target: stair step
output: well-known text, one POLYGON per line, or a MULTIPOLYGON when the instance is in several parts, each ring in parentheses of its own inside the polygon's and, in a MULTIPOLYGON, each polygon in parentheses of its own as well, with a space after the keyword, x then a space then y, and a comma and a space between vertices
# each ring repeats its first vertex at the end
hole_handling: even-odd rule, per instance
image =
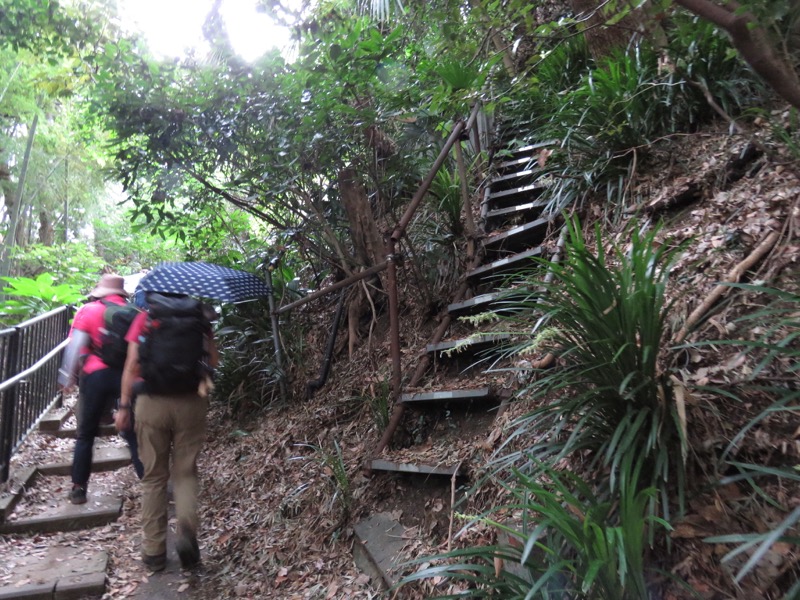
POLYGON ((518 310, 519 302, 530 295, 530 290, 523 288, 519 288, 515 290, 503 290, 495 292, 478 295, 468 300, 461 302, 448 305, 448 312, 451 316, 456 317, 478 314, 486 312, 493 312, 497 314, 508 314, 518 310))
POLYGON ((117 496, 93 496, 90 489, 87 503, 79 505, 70 504, 66 497, 52 498, 53 503, 38 515, 6 521, 0 524, 0 534, 15 534, 32 532, 39 533, 48 533, 74 531, 107 525, 117 520, 122 510, 122 499, 117 496))
POLYGON ((36 467, 31 466, 26 468, 18 475, 13 476, 16 489, 0 494, 0 523, 8 519, 15 507, 22 498, 25 490, 32 487, 38 475, 38 471, 36 467))
POLYGON ((505 222, 512 220, 513 218, 525 215, 531 218, 541 214, 541 209, 548 205, 549 200, 537 200, 500 209, 489 210, 485 215, 485 219, 487 223, 492 229, 505 222), (529 215, 535 212, 535 215, 529 215))
POLYGON ((414 393, 402 394, 400 398, 400 402, 408 403, 419 402, 445 402, 457 400, 463 401, 472 400, 486 400, 493 399, 495 396, 490 387, 482 387, 482 388, 420 393, 414 393))
MULTIPOLYGON (((54 430, 44 430, 42 433, 60 438, 70 438, 75 439, 77 436, 77 430, 74 426, 69 428, 61 428, 54 430)), ((106 425, 101 425, 98 431, 97 437, 112 437, 118 434, 113 424, 108 424, 106 425)))
POLYGON ((460 463, 457 465, 445 465, 418 463, 400 463, 379 459, 371 461, 371 467, 373 471, 383 471, 418 474, 448 476, 448 477, 464 475, 464 470, 460 463))
POLYGON ((520 271, 534 267, 535 263, 530 258, 543 255, 543 249, 540 245, 533 248, 481 266, 467 273, 467 280, 478 280, 494 276, 498 276, 519 270, 520 271))
POLYGON ((371 515, 353 526, 353 530, 355 535, 354 558, 358 567, 369 576, 373 583, 385 589, 390 589, 400 581, 396 570, 402 562, 401 557, 408 540, 404 539, 405 527, 388 513, 384 512, 371 515))
MULTIPOLYGON (((94 473, 119 469, 131 463, 130 450, 126 447, 121 448, 113 447, 95 447, 93 451, 92 472, 94 473)), ((48 464, 39 466, 37 470, 40 475, 51 476, 62 476, 71 474, 72 462, 71 457, 70 460, 61 462, 48 464)))
MULTIPOLYGON (((509 171, 494 177, 489 181, 489 186, 492 191, 497 192, 523 185, 533 177, 542 174, 540 169, 527 168, 528 164, 521 164, 519 170, 509 171)), ((532 161, 528 158, 520 160, 530 162, 532 161)))
POLYGON ((14 579, 18 582, 0 585, 0 600, 43 598, 61 600, 102 596, 106 590, 106 573, 108 562, 108 555, 106 551, 78 550, 71 545, 50 547, 44 554, 14 556, 14 579))
POLYGON ((533 201, 541 195, 548 187, 538 183, 533 183, 496 192, 490 191, 485 197, 484 202, 490 204, 490 211, 522 204, 533 201))
MULTIPOLYGON (((496 153, 503 159, 507 156, 514 157, 519 157, 522 155, 530 155, 541 149, 555 145, 557 142, 553 140, 528 144, 523 142, 521 146, 514 146, 521 141, 516 138, 511 138, 506 142, 505 147, 496 153)), ((500 163, 502 165, 502 159, 500 163)))
POLYGON ((483 245, 484 249, 488 255, 504 251, 507 252, 517 252, 539 245, 543 242, 552 218, 541 218, 536 220, 489 237, 483 241, 483 245))
MULTIPOLYGON (((508 174, 512 174, 521 170, 526 170, 536 163, 536 158, 533 156, 528 155, 528 156, 507 159, 498 163, 493 167, 496 173, 502 176, 508 174)), ((492 182, 496 180, 493 179, 492 182)))
POLYGON ((455 355, 465 351, 473 352, 476 350, 485 348, 502 342, 509 341, 512 337, 510 333, 494 334, 489 333, 485 334, 480 334, 466 338, 430 344, 426 345, 426 352, 431 353, 439 353, 440 356, 452 350, 455 355))
POLYGON ((70 408, 63 407, 57 408, 51 410, 40 419, 38 426, 39 432, 53 432, 59 430, 67 419, 71 416, 72 412, 70 408))

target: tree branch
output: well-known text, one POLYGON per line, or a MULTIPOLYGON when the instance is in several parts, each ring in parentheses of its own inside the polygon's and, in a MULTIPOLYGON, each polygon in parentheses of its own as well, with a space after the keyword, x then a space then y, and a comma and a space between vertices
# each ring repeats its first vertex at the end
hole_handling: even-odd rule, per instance
POLYGON ((674 0, 674 2, 728 32, 734 46, 749 65, 779 96, 800 110, 800 79, 790 63, 769 43, 769 36, 750 12, 735 13, 738 4, 732 3, 722 7, 711 0, 674 0))

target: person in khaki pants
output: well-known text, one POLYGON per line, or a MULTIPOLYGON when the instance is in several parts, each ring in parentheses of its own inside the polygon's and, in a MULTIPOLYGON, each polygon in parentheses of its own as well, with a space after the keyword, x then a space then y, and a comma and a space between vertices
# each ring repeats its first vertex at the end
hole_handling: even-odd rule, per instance
MULTIPOLYGON (((198 486, 197 459, 205 441, 208 398, 197 386, 189 392, 163 394, 149 391, 145 377, 145 391, 137 396, 136 427, 140 456, 144 466, 142 509, 143 538, 142 547, 142 562, 153 571, 162 571, 166 566, 168 511, 167 484, 171 475, 178 525, 176 549, 183 568, 190 569, 200 563, 200 552, 197 540, 198 522, 197 510, 198 486), (170 473, 170 455, 172 455, 172 469, 170 473)), ((151 321, 145 312, 134 320, 126 337, 129 343, 128 354, 122 377, 122 389, 119 409, 115 417, 116 428, 121 431, 130 429, 130 407, 134 383, 142 378, 141 357, 151 321)), ((206 365, 213 369, 218 364, 218 355, 209 326, 205 333, 206 365)))

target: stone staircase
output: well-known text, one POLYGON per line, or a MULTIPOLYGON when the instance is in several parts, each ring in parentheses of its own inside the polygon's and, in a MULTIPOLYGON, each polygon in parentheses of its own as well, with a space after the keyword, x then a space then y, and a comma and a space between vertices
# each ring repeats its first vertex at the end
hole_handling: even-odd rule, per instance
POLYGON ((473 266, 465 273, 466 293, 449 304, 445 318, 450 323, 445 338, 426 344, 425 353, 433 368, 428 370, 428 379, 403 393, 398 400, 403 404, 403 422, 389 445, 369 465, 374 481, 389 488, 382 508, 355 525, 355 558, 360 567, 390 589, 399 581, 399 566, 405 549, 419 536, 449 541, 453 534, 452 507, 467 490, 473 468, 480 467, 485 457, 480 451, 505 404, 514 396, 515 380, 499 367, 509 366, 498 349, 513 342, 516 336, 506 330, 472 326, 463 318, 489 311, 511 311, 520 298, 530 298, 536 291, 515 284, 508 276, 533 265, 533 259, 548 256, 545 243, 558 237, 559 218, 543 213, 549 202, 543 198, 546 189, 538 163, 539 152, 549 144, 537 144, 505 151, 502 158, 493 161, 492 176, 483 193, 480 211, 483 234, 473 266))
POLYGON ((130 453, 115 433, 112 425, 104 425, 95 444, 92 473, 87 504, 71 505, 67 497, 71 484, 72 443, 68 441, 76 436, 72 408, 56 408, 39 421, 38 431, 32 432, 25 444, 37 447, 29 453, 38 458, 34 464, 12 464, 11 477, 5 491, 0 494, 0 600, 28 598, 59 599, 100 597, 105 593, 109 554, 86 536, 69 532, 83 532, 115 522, 122 513, 125 485, 124 479, 110 473, 130 464, 130 453))

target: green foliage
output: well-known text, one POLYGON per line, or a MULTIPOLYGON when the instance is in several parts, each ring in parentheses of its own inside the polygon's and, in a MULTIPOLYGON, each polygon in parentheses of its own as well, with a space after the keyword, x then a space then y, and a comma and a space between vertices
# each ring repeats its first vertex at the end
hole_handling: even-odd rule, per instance
POLYGON ((481 524, 495 527, 508 542, 457 550, 434 557, 425 557, 423 561, 443 561, 441 565, 426 568, 404 579, 402 585, 414 580, 445 577, 448 581, 464 581, 469 588, 451 596, 436 596, 443 598, 471 598, 542 599, 553 598, 645 600, 649 597, 645 560, 647 549, 645 540, 657 531, 672 529, 667 522, 647 514, 647 505, 655 492, 654 488, 639 489, 639 481, 643 463, 629 455, 622 466, 619 492, 616 500, 601 499, 592 492, 590 485, 575 474, 556 471, 543 465, 540 470, 545 479, 531 477, 515 469, 510 481, 503 483, 508 499, 485 514, 473 519, 472 525, 481 524), (503 559, 503 569, 496 573, 496 559, 503 559))
POLYGON ((339 506, 345 519, 352 505, 353 498, 350 480, 341 447, 338 442, 334 440, 332 449, 327 449, 321 445, 317 446, 309 444, 298 444, 310 448, 313 452, 314 459, 321 467, 324 474, 329 477, 333 489, 332 504, 339 506))
MULTIPOLYGON (((497 459, 498 465, 508 464, 530 454, 543 462, 588 450, 608 475, 610 491, 618 486, 621 466, 634 454, 647 460, 648 486, 656 487, 666 499, 667 486, 676 478, 681 494, 683 487, 683 461, 686 445, 668 377, 659 364, 669 306, 665 304, 665 289, 674 249, 655 242, 657 230, 644 234, 633 230, 629 248, 614 247, 614 266, 606 263, 600 231, 595 229, 596 245, 594 249, 587 246, 577 220, 570 220, 564 262, 551 267, 554 276, 545 293, 519 305, 520 312, 534 319, 544 314, 543 322, 552 330, 542 343, 559 357, 560 367, 556 372, 544 372, 524 395, 539 401, 540 407, 519 420, 511 440, 527 440, 535 431, 537 440, 521 454, 513 453, 497 459)), ((668 510, 668 504, 663 500, 663 510, 668 510)))
POLYGON ((0 322, 4 326, 9 326, 50 310, 64 305, 77 303, 85 297, 80 285, 76 284, 64 283, 57 284, 54 276, 49 273, 43 273, 35 278, 19 277, 1 277, 8 285, 1 290, 8 296, 0 303, 0 322))
POLYGON ((461 214, 463 205, 463 201, 461 195, 461 187, 459 175, 443 168, 436 173, 429 190, 430 195, 435 199, 437 207, 437 212, 441 214, 444 218, 449 227, 451 233, 456 236, 461 234, 463 230, 461 219, 461 214))
MULTIPOLYGON (((744 326, 746 331, 759 331, 758 336, 753 339, 712 340, 702 345, 732 345, 743 348, 741 356, 750 356, 754 366, 750 369, 745 383, 738 382, 734 387, 704 387, 703 391, 710 392, 744 406, 750 397, 768 398, 773 400, 735 434, 716 460, 715 471, 723 474, 716 483, 721 486, 743 482, 751 489, 756 501, 766 503, 784 515, 783 520, 765 531, 754 533, 736 533, 705 538, 706 543, 737 545, 721 558, 723 563, 730 563, 745 552, 749 556, 736 572, 735 580, 738 584, 758 565, 776 542, 781 541, 798 544, 797 527, 800 522, 800 509, 775 497, 763 482, 782 485, 787 482, 796 486, 800 481, 800 473, 792 457, 779 454, 766 463, 761 456, 747 456, 745 440, 765 422, 786 415, 791 423, 800 413, 800 393, 790 385, 783 387, 770 380, 771 373, 790 374, 800 372, 800 349, 797 342, 800 337, 800 296, 794 293, 758 285, 742 284, 728 284, 740 291, 769 299, 765 307, 748 312, 734 322, 744 326), (768 384, 758 384, 766 379, 768 384)), ((799 589, 797 585, 785 595, 786 600, 793 598, 799 589)))
POLYGON ((15 274, 25 277, 36 277, 44 273, 50 273, 56 281, 77 286, 86 293, 95 285, 105 265, 104 261, 94 253, 86 243, 80 242, 72 242, 48 246, 41 244, 33 244, 24 248, 15 248, 13 255, 15 274))
MULTIPOLYGON (((185 248, 180 247, 174 239, 166 239, 154 235, 143 226, 129 222, 125 213, 119 214, 110 213, 104 218, 96 218, 93 223, 95 247, 103 260, 117 272, 127 274, 138 272, 145 268, 151 268, 161 262, 180 260, 184 259, 187 253, 185 248)), ((209 228, 202 231, 219 234, 223 232, 209 228)))
POLYGON ((255 411, 262 410, 272 402, 278 399, 278 380, 282 374, 277 366, 268 309, 265 302, 258 301, 222 307, 223 311, 219 326, 215 333, 221 358, 216 377, 214 397, 226 402, 229 414, 240 419, 247 419, 255 411))
POLYGON ((764 286, 743 284, 727 284, 732 287, 758 294, 764 294, 772 300, 765 308, 751 312, 739 318, 736 322, 753 327, 762 326, 763 331, 756 340, 734 340, 735 344, 740 345, 750 352, 761 352, 762 356, 748 377, 752 380, 757 379, 767 367, 780 360, 779 369, 785 373, 795 373, 800 371, 800 347, 798 343, 800 339, 800 295, 764 286))
POLYGON ((526 84, 511 86, 498 101, 503 109, 503 129, 511 131, 536 131, 535 141, 554 141, 555 152, 548 160, 546 173, 556 174, 558 200, 552 206, 563 207, 588 193, 606 197, 611 204, 624 202, 624 188, 617 184, 625 176, 633 157, 647 152, 647 146, 662 136, 693 129, 717 116, 706 96, 733 117, 757 103, 764 94, 763 87, 733 49, 728 39, 707 22, 676 12, 666 24, 667 48, 655 48, 643 43, 594 63, 589 57, 582 36, 570 38, 553 47, 544 43, 534 59, 526 84))
POLYGON ((389 400, 391 396, 391 385, 389 381, 384 380, 379 383, 377 392, 368 398, 369 405, 373 416, 377 431, 384 431, 389 424, 390 416, 390 404, 389 400))

